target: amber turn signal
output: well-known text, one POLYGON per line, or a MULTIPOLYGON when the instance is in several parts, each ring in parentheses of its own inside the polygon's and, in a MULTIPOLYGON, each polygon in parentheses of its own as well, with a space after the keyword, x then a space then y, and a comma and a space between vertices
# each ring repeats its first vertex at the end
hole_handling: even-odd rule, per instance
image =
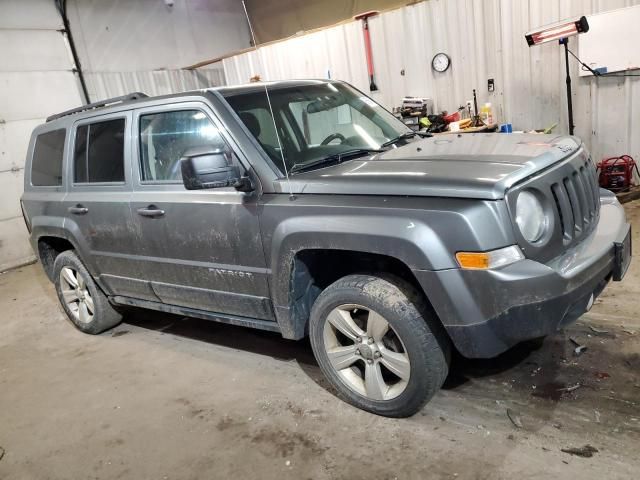
POLYGON ((496 268, 508 265, 517 261, 524 259, 522 252, 518 246, 513 245, 499 249, 486 252, 456 252, 456 259, 461 268, 466 269, 485 269, 496 268))
POLYGON ((468 269, 485 269, 489 268, 489 254, 482 252, 456 252, 456 258, 460 266, 460 267, 468 269))

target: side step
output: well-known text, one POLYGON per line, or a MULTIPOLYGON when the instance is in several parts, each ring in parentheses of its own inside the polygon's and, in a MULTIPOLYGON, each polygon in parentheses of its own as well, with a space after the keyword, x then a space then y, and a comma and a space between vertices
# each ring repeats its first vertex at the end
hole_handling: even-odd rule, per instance
POLYGON ((228 324, 282 333, 277 322, 230 315, 210 312, 202 310, 137 299, 121 296, 108 297, 112 303, 118 305, 139 307, 147 309, 181 315, 228 324))

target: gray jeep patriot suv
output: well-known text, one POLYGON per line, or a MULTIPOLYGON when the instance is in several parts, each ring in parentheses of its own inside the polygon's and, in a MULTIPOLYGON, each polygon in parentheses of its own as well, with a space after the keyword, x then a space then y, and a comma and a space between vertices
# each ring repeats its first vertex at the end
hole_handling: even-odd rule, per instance
POLYGON ((522 340, 543 337, 580 317, 610 280, 621 280, 631 259, 630 228, 614 195, 598 188, 593 161, 578 138, 566 136, 487 134, 443 135, 426 139, 413 132, 367 96, 343 82, 307 80, 229 87, 151 98, 136 93, 55 115, 34 130, 29 147, 22 205, 32 244, 71 322, 84 333, 97 334, 121 322, 121 306, 134 306, 273 331, 290 340, 308 336, 320 367, 341 398, 358 407, 381 415, 401 417, 413 414, 438 391, 446 377, 452 347, 468 358, 493 357, 522 340))

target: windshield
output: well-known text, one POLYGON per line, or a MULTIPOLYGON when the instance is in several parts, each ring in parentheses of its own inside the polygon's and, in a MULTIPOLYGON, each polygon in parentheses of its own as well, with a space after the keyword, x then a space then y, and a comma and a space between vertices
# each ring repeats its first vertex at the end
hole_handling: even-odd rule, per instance
MULTIPOLYGON (((363 155, 372 150, 378 150, 393 140, 412 132, 405 125, 371 99, 346 84, 321 82, 323 83, 284 87, 280 86, 269 88, 269 94, 279 135, 287 170, 303 170, 305 166, 322 166, 324 160, 341 159, 341 154, 349 154, 349 158, 354 158, 354 151, 362 150, 363 155)), ((284 174, 280 147, 264 90, 256 92, 244 93, 228 92, 226 99, 278 168, 284 174)))

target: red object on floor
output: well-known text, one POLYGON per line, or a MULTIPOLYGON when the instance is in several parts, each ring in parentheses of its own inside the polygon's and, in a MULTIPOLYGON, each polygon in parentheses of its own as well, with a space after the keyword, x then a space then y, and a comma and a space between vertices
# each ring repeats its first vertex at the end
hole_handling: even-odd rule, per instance
POLYGON ((628 189, 632 186, 633 174, 634 169, 638 171, 637 163, 628 155, 623 155, 619 157, 613 157, 605 159, 598 163, 597 168, 599 175, 598 179, 600 187, 616 192, 624 191, 628 189))

